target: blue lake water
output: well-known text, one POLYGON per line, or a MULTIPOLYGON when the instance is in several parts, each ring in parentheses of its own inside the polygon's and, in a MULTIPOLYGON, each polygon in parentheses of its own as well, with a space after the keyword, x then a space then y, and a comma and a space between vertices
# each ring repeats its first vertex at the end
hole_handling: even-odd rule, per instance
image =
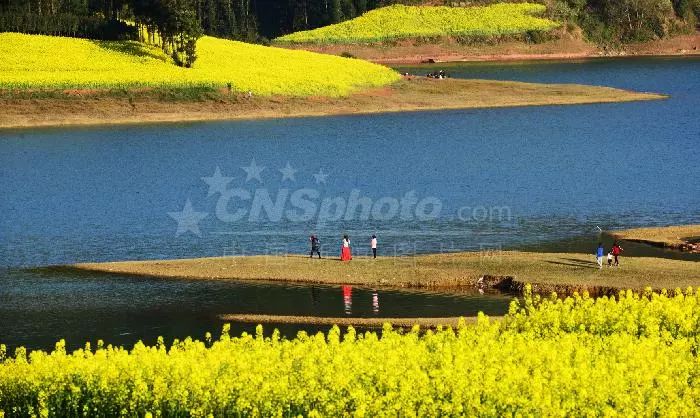
POLYGON ((599 84, 670 94, 669 100, 631 103, 492 109, 273 120, 110 127, 0 131, 0 214, 0 258, 6 266, 31 266, 86 261, 306 251, 309 233, 316 232, 329 253, 336 253, 342 233, 349 233, 357 251, 366 251, 370 234, 377 233, 383 254, 511 247, 593 233, 596 225, 605 228, 700 222, 700 184, 697 180, 697 164, 700 159, 700 59, 638 59, 589 61, 575 64, 543 63, 506 65, 464 64, 445 67, 453 76, 599 84), (212 175, 218 166, 223 176, 233 177, 226 189, 239 189, 251 196, 247 201, 238 196, 208 195, 209 187, 201 178, 212 175), (193 210, 207 216, 198 223, 186 215, 181 235, 171 212, 182 214, 188 199, 193 210), (362 206, 348 211, 354 189, 356 197, 370 200, 370 215, 362 217, 362 206), (420 212, 409 202, 397 209, 395 204, 412 191, 422 204, 420 212), (265 198, 281 203, 282 213, 265 210, 265 198), (242 167, 250 167, 254 158, 261 175, 249 178, 242 167), (291 199, 294 193, 312 209, 296 209, 291 199), (288 163, 297 172, 284 180, 280 170, 288 163), (329 176, 321 184, 312 176, 321 170, 329 176), (245 211, 243 219, 230 219, 239 210, 245 211), (318 217, 325 199, 327 216, 318 217), (253 215, 254 196, 261 209, 253 215))
MULTIPOLYGON (((245 294, 268 295, 276 300, 290 298, 283 313, 300 313, 309 310, 308 289, 286 290, 278 297, 269 285, 242 291, 239 285, 204 282, 188 284, 191 294, 163 281, 90 275, 76 279, 72 274, 29 271, 23 267, 94 261, 307 252, 309 233, 320 235, 324 254, 336 256, 342 234, 349 233, 356 254, 367 254, 370 234, 378 234, 381 255, 404 255, 422 252, 519 248, 575 241, 593 247, 597 226, 604 229, 700 222, 700 185, 697 168, 700 157, 700 59, 627 59, 561 63, 459 64, 401 69, 418 74, 442 67, 455 77, 594 84, 669 94, 668 100, 630 103, 444 111, 274 120, 0 131, 0 340, 40 346, 65 334, 80 340, 100 334, 125 342, 160 334, 182 336, 215 329, 217 313, 256 311, 245 302, 245 294), (217 170, 231 181, 210 179, 217 170), (215 299, 208 306, 195 293, 215 299), (168 321, 183 325, 163 331, 168 321)), ((407 306, 431 305, 419 297, 403 304, 389 302, 388 314, 401 314, 407 306)), ((327 316, 342 313, 337 288, 327 293, 336 307, 316 312, 327 316)), ((459 304, 442 312, 456 313, 471 309, 459 304)), ((505 298, 493 312, 505 310, 505 298)))

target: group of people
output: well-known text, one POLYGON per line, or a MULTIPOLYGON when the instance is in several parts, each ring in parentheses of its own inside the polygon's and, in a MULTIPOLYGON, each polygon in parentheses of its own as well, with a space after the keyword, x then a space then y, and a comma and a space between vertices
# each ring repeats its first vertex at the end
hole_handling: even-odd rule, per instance
POLYGON ((448 78, 448 76, 444 70, 438 70, 440 71, 431 72, 426 74, 426 77, 430 78, 439 79, 443 79, 448 78))
MULTIPOLYGON (((607 263, 609 267, 615 266, 619 266, 619 257, 623 251, 622 247, 621 247, 617 241, 615 241, 611 249, 607 253, 607 263)), ((596 250, 596 259, 600 269, 604 268, 603 267, 603 261, 605 254, 605 249, 602 243, 599 244, 596 250)))
MULTIPOLYGON (((342 238, 340 257, 341 261, 348 261, 352 260, 352 253, 350 240, 347 234, 342 238)), ((322 258, 320 253, 321 247, 320 239, 316 235, 312 234, 309 239, 311 245, 310 258, 313 258, 313 254, 317 254, 319 259, 322 258)), ((372 234, 370 241, 370 247, 372 251, 373 258, 377 258, 377 247, 378 243, 376 235, 372 234)))

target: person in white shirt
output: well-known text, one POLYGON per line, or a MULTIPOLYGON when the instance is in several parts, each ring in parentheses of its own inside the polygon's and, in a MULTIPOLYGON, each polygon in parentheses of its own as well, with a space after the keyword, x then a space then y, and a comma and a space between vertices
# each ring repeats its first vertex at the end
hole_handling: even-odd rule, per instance
POLYGON ((352 259, 351 252, 350 241, 348 235, 344 235, 342 242, 341 251, 341 260, 344 261, 349 261, 352 259))
POLYGON ((373 255, 373 259, 374 257, 376 260, 377 254, 377 240, 376 235, 373 234, 371 238, 371 247, 373 255))

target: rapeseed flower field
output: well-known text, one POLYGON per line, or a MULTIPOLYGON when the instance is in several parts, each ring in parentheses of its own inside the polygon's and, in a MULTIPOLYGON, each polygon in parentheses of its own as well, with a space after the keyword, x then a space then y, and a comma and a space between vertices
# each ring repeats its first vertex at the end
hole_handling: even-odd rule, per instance
POLYGON ((297 32, 277 38, 275 41, 293 43, 354 43, 386 41, 404 38, 454 36, 479 36, 483 37, 520 34, 530 31, 548 31, 560 26, 557 22, 534 16, 546 12, 546 7, 540 4, 524 3, 498 3, 487 6, 468 7, 424 6, 414 6, 394 5, 370 11, 357 18, 336 24, 312 30, 297 32))
POLYGON ((522 302, 514 301, 504 319, 496 322, 480 315, 476 325, 461 324, 457 329, 401 332, 386 326, 381 333, 359 333, 350 327, 344 335, 336 327, 326 334, 309 335, 302 333, 290 341, 275 334, 265 337, 260 326, 256 334, 231 337, 227 325, 219 339, 175 341, 169 348, 161 341, 153 347, 138 343, 131 350, 99 344, 68 353, 62 340, 52 353, 20 349, 10 357, 0 347, 0 416, 228 416, 658 416, 697 416, 700 399, 700 360, 698 356, 700 323, 700 293, 689 289, 683 292, 638 295, 624 291, 614 298, 577 295, 565 299, 536 297, 527 292, 522 302))
POLYGON ((71 38, 9 33, 0 33, 0 89, 101 89, 118 88, 211 86, 217 88, 225 88, 230 84, 233 90, 260 95, 319 96, 343 96, 362 88, 386 85, 399 79, 399 75, 389 68, 363 61, 303 51, 296 51, 250 44, 203 36, 198 42, 198 59, 192 69, 177 67, 159 49, 135 42, 108 42, 71 38))

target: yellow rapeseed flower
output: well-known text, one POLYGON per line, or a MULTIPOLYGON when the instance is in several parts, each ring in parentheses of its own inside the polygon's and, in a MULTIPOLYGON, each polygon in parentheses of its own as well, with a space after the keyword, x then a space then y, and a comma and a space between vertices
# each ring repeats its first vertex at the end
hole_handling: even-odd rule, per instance
POLYGON ((276 41, 298 43, 344 43, 377 42, 406 38, 453 36, 479 36, 483 37, 520 34, 530 31, 548 31, 561 25, 556 22, 535 16, 546 12, 546 8, 543 4, 523 3, 499 3, 488 6, 468 7, 424 6, 414 6, 394 5, 370 11, 357 18, 312 30, 297 32, 277 38, 276 41))
POLYGON ((362 88, 387 85, 400 79, 398 73, 386 67, 364 61, 308 52, 269 47, 209 37, 200 38, 197 47, 198 59, 193 68, 183 68, 176 66, 156 48, 132 41, 120 42, 95 41, 82 39, 11 33, 0 33, 0 88, 45 89, 84 89, 211 86, 217 88, 225 88, 230 85, 233 90, 259 95, 318 96, 343 96, 362 88))

